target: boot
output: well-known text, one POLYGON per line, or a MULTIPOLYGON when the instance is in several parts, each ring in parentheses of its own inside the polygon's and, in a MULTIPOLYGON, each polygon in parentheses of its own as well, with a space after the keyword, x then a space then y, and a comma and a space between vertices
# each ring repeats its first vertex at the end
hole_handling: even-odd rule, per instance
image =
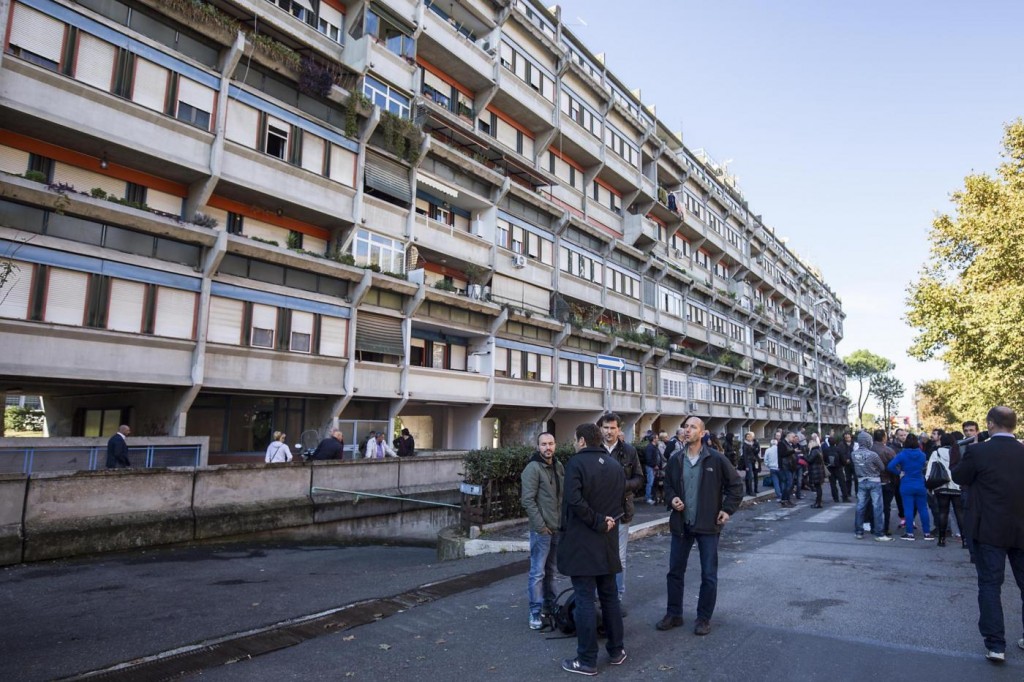
POLYGON ((946 533, 940 530, 938 533, 938 543, 937 541, 938 546, 943 547, 947 545, 945 539, 946 533))

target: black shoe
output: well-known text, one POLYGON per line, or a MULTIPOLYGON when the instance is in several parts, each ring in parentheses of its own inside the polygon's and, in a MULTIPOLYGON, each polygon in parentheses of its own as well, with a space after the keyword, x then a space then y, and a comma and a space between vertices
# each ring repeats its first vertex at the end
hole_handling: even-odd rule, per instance
POLYGON ((564 659, 562 663, 563 670, 574 673, 591 676, 597 675, 597 671, 596 667, 586 665, 580 662, 578 658, 572 659, 564 659))
POLYGON ((695 620, 694 634, 701 636, 704 636, 709 634, 711 630, 711 626, 709 620, 701 618, 695 620))
POLYGON ((663 631, 682 626, 685 622, 681 616, 675 616, 665 615, 656 625, 656 629, 663 631))
POLYGON ((624 663, 627 657, 625 650, 623 649, 616 655, 611 655, 609 663, 612 665, 620 665, 624 663))

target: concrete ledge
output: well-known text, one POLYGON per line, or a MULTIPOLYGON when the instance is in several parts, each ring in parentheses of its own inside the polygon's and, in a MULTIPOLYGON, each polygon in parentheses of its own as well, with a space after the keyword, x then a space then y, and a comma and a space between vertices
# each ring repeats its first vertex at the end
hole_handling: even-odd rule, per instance
POLYGON ((191 541, 194 534, 194 523, 191 511, 188 507, 174 512, 158 512, 126 514, 111 516, 93 517, 38 523, 25 523, 24 561, 34 561, 124 550, 191 541))
POLYGON ((28 476, 21 474, 5 474, 0 476, 0 566, 14 564, 22 562, 23 542, 23 516, 28 476))

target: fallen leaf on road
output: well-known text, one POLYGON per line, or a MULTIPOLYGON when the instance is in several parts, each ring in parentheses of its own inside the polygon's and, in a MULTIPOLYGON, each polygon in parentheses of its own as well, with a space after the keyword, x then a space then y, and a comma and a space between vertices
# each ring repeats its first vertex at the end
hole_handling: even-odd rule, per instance
POLYGON ((476 610, 489 609, 489 606, 485 604, 486 605, 479 605, 474 608, 478 609, 476 610))
POLYGON ((674 669, 674 666, 669 665, 665 665, 663 664, 658 667, 659 672, 660 671, 669 671, 674 669))
POLYGON ((356 638, 355 635, 351 635, 343 637, 343 641, 351 641, 355 639, 356 638))
POLYGON ((440 639, 436 641, 435 644, 445 644, 446 642, 446 640, 444 639, 440 639))
POLYGON ((383 650, 389 650, 391 647, 391 645, 384 643, 383 643, 379 645, 379 648, 383 650))

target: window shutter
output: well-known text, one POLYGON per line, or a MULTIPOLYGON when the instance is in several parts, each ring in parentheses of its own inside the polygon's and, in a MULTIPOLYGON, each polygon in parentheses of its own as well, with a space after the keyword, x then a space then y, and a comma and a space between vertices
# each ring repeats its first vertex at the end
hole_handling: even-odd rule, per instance
POLYGON ((346 319, 324 316, 321 318, 320 341, 320 354, 325 356, 342 357, 346 355, 348 324, 346 319))
POLYGON ((276 334, 277 312, 276 307, 259 304, 254 304, 252 312, 252 331, 250 344, 255 347, 273 348, 276 334))
POLYGON ((215 93, 212 89, 184 77, 180 77, 179 80, 177 93, 179 102, 183 102, 197 109, 210 113, 213 111, 215 93))
POLYGON ((125 197, 126 187, 125 181, 114 178, 60 162, 54 162, 53 178, 55 183, 64 183, 72 185, 76 190, 88 193, 93 188, 99 187, 116 198, 125 197))
POLYGON ((183 204, 183 198, 170 194, 149 188, 146 194, 146 203, 151 209, 177 216, 181 215, 183 204))
POLYGON ((494 365, 496 376, 503 376, 507 375, 508 361, 508 349, 503 347, 496 347, 494 365))
POLYGON ((23 319, 27 318, 34 268, 33 264, 17 261, 10 261, 13 266, 8 278, 0 289, 0 317, 23 319))
POLYGON ((330 179, 350 187, 354 186, 356 155, 348 150, 337 145, 331 145, 330 152, 330 179))
POLYGON ((76 272, 54 268, 50 270, 48 283, 44 321, 53 323, 79 326, 83 324, 89 277, 86 273, 76 272))
POLYGON ((307 132, 302 137, 302 152, 301 167, 306 170, 318 174, 322 174, 324 167, 324 150, 325 144, 323 139, 307 132))
POLYGON ((310 353, 312 349, 312 341, 314 318, 314 314, 307 312, 295 311, 291 311, 291 319, 290 350, 295 352, 310 353))
POLYGON ((465 346, 452 344, 450 347, 450 356, 449 361, 450 369, 455 370, 466 370, 467 366, 467 347, 465 346))
POLYGON ((132 100, 141 105, 154 110, 162 112, 166 111, 166 102, 169 71, 165 68, 141 58, 136 58, 135 75, 133 85, 132 100))
POLYGON ((110 91, 113 81, 114 66, 117 52, 114 46, 89 34, 80 33, 77 54, 75 72, 76 78, 81 81, 105 91, 110 91))
POLYGON ((22 174, 28 169, 30 154, 27 152, 2 145, 0 145, 0 171, 16 174, 22 174))
POLYGON ((145 302, 146 285, 136 282, 114 279, 111 283, 106 329, 135 333, 141 333, 145 302))
POLYGON ((452 86, 447 83, 442 79, 429 71, 424 70, 423 73, 424 83, 435 90, 446 96, 450 96, 452 86))
POLYGON ((250 148, 256 148, 257 144, 259 124, 259 112, 254 108, 233 99, 228 104, 226 137, 231 140, 250 148))
POLYGON ((207 340, 212 343, 221 343, 233 345, 241 345, 242 335, 242 328, 244 316, 244 305, 242 301, 213 296, 210 301, 209 321, 207 333, 207 340))
POLYGON ((409 172, 404 166, 374 153, 368 152, 366 158, 365 180, 368 187, 410 204, 413 200, 409 172))
POLYGON ((389 355, 404 356, 404 340, 402 330, 402 321, 397 318, 371 313, 360 312, 357 320, 356 339, 356 349, 360 351, 378 353, 389 355))
POLYGON ((156 294, 156 309, 153 335, 192 340, 193 336, 196 296, 196 293, 164 287, 158 287, 156 294))
POLYGON ((9 45, 14 45, 54 62, 60 64, 63 49, 65 32, 65 24, 36 10, 15 2, 11 22, 9 45))
POLYGON ((517 130, 505 121, 499 118, 497 121, 497 132, 496 137, 498 141, 513 150, 517 148, 517 130))

